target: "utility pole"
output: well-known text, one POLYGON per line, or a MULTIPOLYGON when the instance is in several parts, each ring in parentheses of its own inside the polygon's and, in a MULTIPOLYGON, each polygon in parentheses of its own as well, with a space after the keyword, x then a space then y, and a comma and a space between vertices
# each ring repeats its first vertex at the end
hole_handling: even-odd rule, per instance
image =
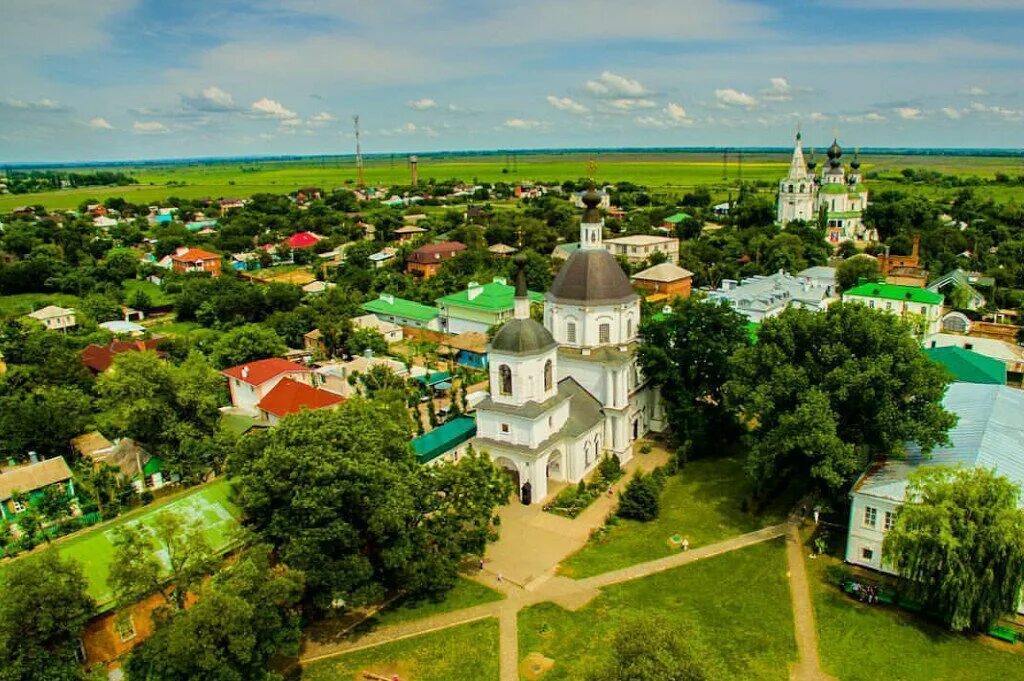
POLYGON ((357 188, 365 188, 365 182, 363 160, 361 152, 359 120, 359 114, 353 116, 354 128, 356 147, 356 159, 357 181, 357 188))

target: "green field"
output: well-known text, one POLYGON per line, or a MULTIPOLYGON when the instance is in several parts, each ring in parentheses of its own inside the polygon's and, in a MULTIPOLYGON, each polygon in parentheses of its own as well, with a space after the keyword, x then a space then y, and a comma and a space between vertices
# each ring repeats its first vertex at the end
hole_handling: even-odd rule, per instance
POLYGON ((778 509, 756 516, 742 509, 744 499, 750 496, 752 487, 742 468, 742 462, 739 458, 700 460, 691 462, 677 475, 669 477, 661 496, 661 511, 658 518, 647 523, 625 520, 610 528, 606 536, 591 541, 561 564, 560 571, 570 577, 583 578, 641 562, 657 559, 678 551, 668 545, 668 539, 677 533, 688 540, 691 549, 758 529, 781 521, 785 515, 784 501, 778 509))
POLYGON ((189 521, 198 521, 208 542, 217 550, 226 550, 235 540, 239 510, 229 499, 230 485, 224 478, 183 496, 178 497, 167 503, 151 506, 126 515, 116 520, 57 543, 58 551, 62 557, 77 560, 82 566, 89 585, 89 593, 101 607, 110 602, 112 595, 106 581, 113 554, 113 531, 116 527, 128 524, 150 525, 159 513, 172 511, 181 515, 189 521))
POLYGON ((402 601, 396 602, 365 622, 366 627, 386 626, 463 609, 503 599, 505 595, 469 578, 459 577, 455 587, 440 601, 423 600, 410 602, 402 601))
POLYGON ((34 310, 37 310, 48 305, 55 305, 74 309, 80 305, 81 299, 71 294, 51 293, 26 293, 0 296, 0 317, 17 316, 23 316, 34 310))
POLYGON ((695 653, 712 668, 711 678, 783 681, 788 678, 788 666, 796 655, 783 540, 774 540, 604 590, 600 596, 574 614, 548 602, 522 610, 519 619, 520 658, 536 651, 554 660, 554 667, 543 676, 544 681, 566 681, 587 678, 587 673, 608 656, 614 634, 626 621, 660 619, 695 648, 695 653))
POLYGON ((130 304, 132 298, 138 291, 142 291, 148 296, 152 306, 161 307, 172 305, 175 301, 175 297, 165 292, 159 285, 147 280, 130 279, 122 282, 124 293, 124 299, 126 304, 130 304))
POLYGON ((819 649, 824 670, 842 681, 873 681, 884 678, 893 681, 929 681, 936 679, 963 681, 982 681, 1018 679, 1024 677, 1024 646, 1015 645, 1016 653, 1007 651, 1007 646, 986 637, 971 638, 953 634, 910 613, 882 606, 860 604, 823 580, 825 567, 841 562, 828 556, 807 561, 811 581, 819 638, 819 649))
POLYGON ((303 669, 302 677, 303 681, 364 681, 363 671, 388 679, 395 675, 404 680, 427 681, 495 681, 499 678, 498 655, 498 622, 494 619, 487 619, 344 655, 312 664, 303 669))
MULTIPOLYGON (((42 193, 0 196, 0 213, 22 205, 42 204, 51 209, 75 208, 85 200, 120 196, 134 203, 156 202, 171 196, 190 198, 246 197, 259 192, 288 193, 300 187, 314 185, 328 190, 353 185, 356 175, 352 158, 332 158, 320 160, 237 162, 128 167, 121 169, 134 175, 140 184, 121 187, 88 187, 42 193)), ((731 154, 724 172, 721 154, 686 152, 608 152, 594 153, 520 153, 511 167, 503 155, 443 157, 420 156, 419 177, 442 180, 456 178, 468 181, 558 181, 585 177, 589 159, 596 160, 598 181, 630 181, 656 189, 683 190, 699 185, 722 183, 724 174, 733 185, 741 174, 736 153, 731 154)), ((907 156, 865 156, 863 170, 893 171, 905 167, 922 167, 942 172, 991 178, 997 172, 1024 173, 1021 160, 1007 157, 907 156)), ((746 153, 742 166, 742 179, 748 181, 775 181, 785 174, 789 161, 788 154, 746 153)), ((366 181, 373 184, 407 183, 410 175, 403 156, 392 159, 369 159, 366 165, 366 181)))

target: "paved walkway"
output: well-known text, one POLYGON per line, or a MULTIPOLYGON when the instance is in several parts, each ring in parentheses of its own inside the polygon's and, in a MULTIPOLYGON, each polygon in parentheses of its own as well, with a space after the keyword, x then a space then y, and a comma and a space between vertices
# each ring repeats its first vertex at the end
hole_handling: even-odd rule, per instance
POLYGON ((790 669, 790 680, 795 681, 834 681, 833 677, 824 673, 820 665, 817 631, 807 572, 803 554, 804 548, 799 529, 800 525, 798 520, 792 519, 788 525, 787 532, 786 550, 796 641, 799 659, 790 669))

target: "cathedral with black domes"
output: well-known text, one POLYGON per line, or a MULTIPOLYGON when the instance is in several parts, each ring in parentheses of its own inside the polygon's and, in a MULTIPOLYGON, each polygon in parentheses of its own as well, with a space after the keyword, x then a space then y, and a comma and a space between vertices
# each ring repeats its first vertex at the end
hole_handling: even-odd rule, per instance
POLYGON ((651 430, 660 431, 664 426, 657 390, 644 379, 637 364, 636 353, 640 320, 640 299, 615 257, 604 248, 600 195, 592 189, 582 196, 585 208, 581 224, 579 249, 563 264, 545 297, 543 324, 531 318, 522 260, 517 274, 514 318, 498 329, 488 349, 490 395, 477 406, 477 436, 472 443, 518 479, 519 495, 525 503, 541 503, 549 494, 549 481, 578 482, 593 470, 604 454, 617 456, 623 464, 632 457, 633 443, 651 430))

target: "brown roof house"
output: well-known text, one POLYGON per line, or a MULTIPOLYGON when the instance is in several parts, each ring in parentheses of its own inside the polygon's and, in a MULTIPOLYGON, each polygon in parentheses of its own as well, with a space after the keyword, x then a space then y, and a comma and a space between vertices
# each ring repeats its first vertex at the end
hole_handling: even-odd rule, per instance
POLYGON ((117 468, 122 476, 131 482, 137 493, 141 493, 146 489, 159 489, 170 482, 164 478, 162 461, 149 453, 137 442, 130 438, 122 438, 113 444, 99 432, 91 432, 78 437, 72 440, 72 447, 84 457, 92 461, 94 469, 99 469, 103 464, 117 468))
POLYGON ((676 297, 688 297, 691 292, 693 273, 670 262, 665 262, 635 273, 631 279, 634 286, 645 291, 648 302, 656 302, 676 297))
POLYGON ((408 273, 425 279, 434 276, 444 262, 453 258, 458 254, 466 250, 466 246, 459 242, 447 241, 434 244, 427 244, 411 252, 406 260, 406 268, 408 273))
POLYGON ((46 489, 52 486, 60 486, 71 499, 75 494, 71 471, 63 457, 57 457, 39 461, 34 452, 29 455, 33 459, 32 463, 13 466, 0 473, 0 516, 5 520, 13 520, 42 497, 46 489))

